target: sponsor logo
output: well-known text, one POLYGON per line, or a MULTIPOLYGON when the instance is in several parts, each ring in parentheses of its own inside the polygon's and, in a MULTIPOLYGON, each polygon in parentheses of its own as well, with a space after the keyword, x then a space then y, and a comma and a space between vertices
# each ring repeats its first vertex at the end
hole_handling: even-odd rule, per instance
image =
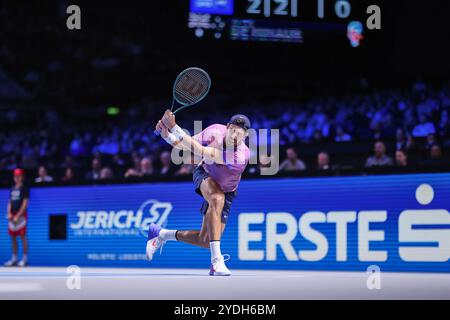
MULTIPOLYGON (((275 261, 279 260, 316 262, 327 258, 331 250, 335 250, 336 262, 348 262, 348 241, 357 241, 357 259, 362 262, 386 262, 388 258, 388 251, 380 249, 375 250, 372 246, 383 243, 386 238, 386 233, 381 224, 386 222, 388 218, 388 210, 367 211, 335 211, 327 212, 311 211, 304 213, 298 217, 288 212, 250 213, 241 213, 239 217, 239 259, 249 261, 275 261), (335 244, 334 249, 330 244, 331 238, 329 232, 325 234, 313 227, 320 224, 334 225, 335 235, 335 244), (299 234, 307 241, 314 245, 314 249, 295 250, 293 243, 299 234), (348 237, 348 228, 352 223, 357 225, 357 237, 348 237), (265 225, 265 227, 255 230, 255 225, 265 225), (254 248, 259 242, 259 249, 254 248), (282 256, 278 255, 280 251, 281 248, 282 256)), ((404 262, 446 262, 450 260, 450 212, 445 209, 408 209, 401 212, 398 218, 398 255, 404 262)), ((421 206, 428 206, 434 199, 434 189, 428 184, 421 184, 416 190, 416 200, 421 206)))
POLYGON ((363 38, 363 32, 364 28, 362 23, 358 21, 353 21, 348 24, 347 31, 347 36, 350 42, 352 47, 356 47, 360 46, 360 43, 363 38))
POLYGON ((119 210, 92 210, 80 211, 76 213, 77 221, 69 225, 75 236, 146 236, 150 223, 155 223, 163 227, 167 224, 169 214, 172 210, 172 204, 169 202, 161 202, 155 199, 151 199, 146 201, 136 210, 123 209, 119 210))

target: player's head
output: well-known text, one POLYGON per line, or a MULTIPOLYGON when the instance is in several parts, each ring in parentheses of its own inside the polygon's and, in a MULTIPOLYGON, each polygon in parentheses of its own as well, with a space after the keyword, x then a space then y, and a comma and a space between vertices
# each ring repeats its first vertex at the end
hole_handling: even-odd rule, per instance
POLYGON ((247 132, 251 125, 249 118, 246 116, 241 114, 233 115, 227 125, 226 143, 232 145, 230 144, 239 145, 243 141, 244 141, 248 134, 247 132))
POLYGON ((24 174, 24 170, 19 168, 16 168, 13 172, 14 183, 19 184, 23 182, 25 173, 24 174))

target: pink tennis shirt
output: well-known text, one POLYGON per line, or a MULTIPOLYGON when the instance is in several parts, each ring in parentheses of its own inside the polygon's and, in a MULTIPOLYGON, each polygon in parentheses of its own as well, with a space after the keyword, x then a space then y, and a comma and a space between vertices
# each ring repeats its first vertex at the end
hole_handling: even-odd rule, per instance
POLYGON ((250 151, 243 140, 235 149, 231 148, 227 149, 224 145, 224 141, 227 131, 227 126, 220 124, 215 124, 208 127, 198 134, 192 137, 198 142, 204 146, 212 147, 223 150, 223 154, 224 164, 209 164, 204 162, 202 165, 205 170, 220 186, 223 192, 231 192, 235 191, 241 179, 241 175, 248 163, 250 156, 250 151))

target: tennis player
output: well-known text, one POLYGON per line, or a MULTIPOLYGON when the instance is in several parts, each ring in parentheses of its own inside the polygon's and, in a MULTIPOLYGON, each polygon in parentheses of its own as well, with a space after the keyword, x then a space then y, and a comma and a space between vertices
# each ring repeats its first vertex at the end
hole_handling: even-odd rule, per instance
POLYGON ((200 210, 203 215, 203 221, 201 230, 171 230, 163 229, 154 223, 150 225, 146 250, 148 259, 152 260, 154 254, 165 242, 170 240, 183 242, 205 248, 209 248, 211 253, 211 265, 209 274, 213 276, 228 276, 232 274, 225 264, 225 259, 221 252, 220 242, 230 211, 231 205, 243 172, 248 164, 250 153, 249 149, 245 143, 245 139, 248 135, 248 130, 251 126, 249 119, 243 115, 234 115, 227 125, 215 124, 208 127, 200 133, 192 137, 185 132, 176 124, 174 114, 168 109, 156 126, 156 130, 160 131, 163 138, 174 148, 188 150, 201 157, 201 162, 195 169, 193 173, 193 179, 196 192, 205 199, 200 210))

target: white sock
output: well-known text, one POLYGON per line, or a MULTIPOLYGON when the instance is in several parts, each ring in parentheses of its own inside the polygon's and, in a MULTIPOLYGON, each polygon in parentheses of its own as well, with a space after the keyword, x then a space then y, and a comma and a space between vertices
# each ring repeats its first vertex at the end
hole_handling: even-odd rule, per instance
POLYGON ((176 236, 175 237, 177 230, 175 230, 161 229, 160 234, 159 232, 159 237, 163 240, 169 241, 167 240, 176 241, 177 241, 176 236))
POLYGON ((210 241, 211 257, 211 262, 212 262, 217 258, 222 256, 220 248, 220 241, 210 241))
POLYGON ((23 254, 22 259, 22 261, 27 262, 27 254, 23 254))
POLYGON ((11 260, 15 262, 17 261, 17 256, 18 255, 14 254, 13 253, 12 258, 11 260))

